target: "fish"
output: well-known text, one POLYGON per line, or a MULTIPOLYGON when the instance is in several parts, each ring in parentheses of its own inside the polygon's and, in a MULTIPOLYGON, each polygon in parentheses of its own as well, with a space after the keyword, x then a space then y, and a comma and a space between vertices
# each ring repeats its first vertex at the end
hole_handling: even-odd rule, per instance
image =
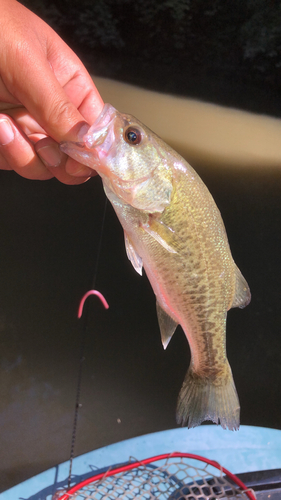
POLYGON ((175 151, 153 132, 132 115, 118 112, 112 105, 106 103, 100 115, 79 142, 62 142, 59 148, 69 156, 93 169, 101 176, 105 193, 112 205, 123 228, 127 257, 140 275, 144 269, 156 296, 156 308, 163 347, 166 349, 178 325, 182 327, 190 347, 191 361, 178 397, 176 416, 177 423, 191 428, 209 420, 229 430, 238 430, 240 422, 240 405, 231 369, 226 355, 226 323, 227 311, 231 308, 248 306, 251 296, 248 284, 233 260, 221 214, 211 194, 195 170, 175 151))

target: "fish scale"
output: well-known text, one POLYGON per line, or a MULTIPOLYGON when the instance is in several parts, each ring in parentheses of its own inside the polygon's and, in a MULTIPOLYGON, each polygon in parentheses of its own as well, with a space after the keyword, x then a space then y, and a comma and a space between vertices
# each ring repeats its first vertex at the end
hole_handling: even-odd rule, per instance
POLYGON ((134 267, 140 274, 143 267, 155 293, 157 312, 163 346, 166 348, 178 324, 182 326, 191 349, 191 361, 179 395, 177 409, 177 422, 192 428, 208 419, 228 429, 235 430, 239 428, 240 405, 226 354, 226 311, 232 307, 244 307, 250 302, 250 292, 246 281, 233 261, 221 215, 208 189, 191 166, 156 135, 135 118, 130 115, 120 113, 107 103, 101 114, 79 144, 67 142, 61 145, 61 149, 75 159, 95 169, 102 178, 105 191, 124 229, 127 254, 134 267))
MULTIPOLYGON (((186 288, 183 288, 187 303, 188 303, 192 297, 192 302, 196 304, 195 312, 194 313, 197 318, 198 323, 201 324, 201 332, 205 334, 210 328, 212 314, 217 313, 218 307, 218 303, 216 303, 216 309, 211 310, 208 306, 207 297, 202 294, 208 291, 208 296, 210 296, 217 283, 215 279, 211 280, 207 271, 203 252, 207 250, 202 248, 202 238, 198 237, 198 233, 193 230, 190 226, 191 224, 195 225, 194 218, 194 213, 196 213, 194 210, 186 212, 191 213, 191 223, 187 224, 186 217, 182 222, 181 218, 177 221, 178 225, 184 227, 187 235, 191 232, 194 241, 192 247, 194 252, 186 254, 183 250, 181 254, 184 260, 184 264, 189 263, 189 268, 187 268, 185 275, 181 274, 182 280, 186 282, 186 288), (198 277, 195 279, 190 278, 195 269, 197 266, 196 273, 198 277), (208 318, 208 325, 206 322, 205 318, 208 318), (204 329, 202 324, 205 321, 204 329), (189 257, 186 262, 185 257, 189 257), (200 304, 200 303, 204 303, 204 307, 200 304), (199 319, 202 314, 203 318, 199 319), (205 284, 202 286, 202 281, 205 284)), ((190 199, 189 194, 187 189, 184 189, 185 197, 181 196, 181 192, 177 193, 179 200, 183 200, 190 199)), ((182 207, 175 206, 174 213, 184 213, 181 209, 182 207)), ((188 318, 194 315, 188 310, 185 315, 188 318)), ((184 237, 179 231, 180 236, 183 240, 183 246, 185 246, 184 237)), ((188 238, 188 249, 191 245, 191 238, 188 238)), ((216 318, 214 318, 213 327, 217 324, 216 318)), ((185 175, 184 180, 188 182, 188 179, 185 175)), ((167 223, 173 224, 172 219, 167 223)), ((222 341, 221 337, 219 337, 220 344, 222 341)), ((163 214, 164 219, 167 214, 163 214)), ((210 356, 210 352, 206 355, 210 356)))

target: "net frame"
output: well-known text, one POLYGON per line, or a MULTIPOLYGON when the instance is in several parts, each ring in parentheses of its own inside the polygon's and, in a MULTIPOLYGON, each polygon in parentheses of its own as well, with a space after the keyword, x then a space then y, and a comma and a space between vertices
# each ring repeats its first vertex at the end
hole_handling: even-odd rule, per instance
MULTIPOLYGON (((239 478, 217 462, 215 461, 199 455, 190 453, 174 452, 159 455, 138 461, 139 460, 120 466, 116 466, 110 467, 107 471, 96 474, 78 483, 70 488, 60 496, 60 492, 57 492, 53 498, 57 500, 71 500, 72 495, 76 495, 87 486, 112 476, 127 472, 142 466, 150 465, 154 462, 166 460, 173 458, 185 458, 199 461, 204 463, 206 468, 206 464, 211 466, 220 471, 221 475, 223 474, 232 481, 233 484, 239 488, 238 494, 247 496, 251 500, 257 500, 253 490, 248 488, 239 478)), ((211 473, 209 477, 213 477, 211 473)))

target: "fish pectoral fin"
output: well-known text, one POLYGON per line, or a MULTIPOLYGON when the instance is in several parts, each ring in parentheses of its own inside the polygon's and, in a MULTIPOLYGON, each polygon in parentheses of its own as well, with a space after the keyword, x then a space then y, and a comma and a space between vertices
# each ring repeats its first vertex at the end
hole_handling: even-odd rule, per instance
POLYGON ((178 325, 178 323, 173 320, 163 309, 160 305, 158 301, 156 301, 156 307, 158 320, 160 329, 161 337, 162 344, 164 349, 166 349, 178 325))
POLYGON ((143 263, 142 259, 137 252, 131 241, 126 233, 127 232, 124 232, 125 244, 126 251, 128 258, 131 262, 134 268, 138 273, 138 274, 142 275, 142 269, 143 263))
POLYGON ((233 301, 230 307, 232 308, 237 307, 242 308, 246 307, 249 303, 251 299, 251 295, 250 290, 248 284, 237 266, 235 264, 235 275, 236 279, 235 288, 235 293, 233 301))
POLYGON ((142 223, 141 228, 145 231, 151 236, 164 248, 171 253, 177 253, 177 245, 175 235, 173 230, 164 223, 156 217, 158 216, 150 215, 147 223, 142 223))

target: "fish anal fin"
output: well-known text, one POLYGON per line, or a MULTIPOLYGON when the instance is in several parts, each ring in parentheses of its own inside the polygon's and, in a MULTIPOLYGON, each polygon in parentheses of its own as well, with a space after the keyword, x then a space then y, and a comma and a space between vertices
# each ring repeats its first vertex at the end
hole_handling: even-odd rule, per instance
POLYGON ((138 274, 142 275, 142 269, 143 263, 142 259, 139 255, 125 231, 124 233, 125 245, 126 251, 128 258, 131 262, 134 268, 138 273, 138 274))
POLYGON ((160 305, 158 301, 156 301, 156 307, 158 320, 160 329, 161 337, 162 344, 164 349, 166 349, 178 325, 178 323, 173 320, 164 310, 160 305))
POLYGON ((151 214, 153 215, 149 215, 148 222, 141 224, 142 229, 155 239, 161 246, 171 253, 177 253, 177 246, 174 231, 159 219, 157 215, 151 214))
POLYGON ((194 373, 191 367, 189 368, 179 395, 177 409, 177 423, 183 425, 187 424, 188 428, 193 428, 208 420, 221 425, 223 429, 235 430, 239 430, 240 416, 240 407, 238 398, 230 367, 227 361, 226 369, 223 377, 215 378, 201 377, 194 373))
POLYGON ((243 308, 247 306, 250 302, 251 300, 251 295, 249 287, 247 281, 246 281, 238 267, 235 264, 235 293, 233 301, 230 307, 231 308, 240 307, 238 308, 243 308))

